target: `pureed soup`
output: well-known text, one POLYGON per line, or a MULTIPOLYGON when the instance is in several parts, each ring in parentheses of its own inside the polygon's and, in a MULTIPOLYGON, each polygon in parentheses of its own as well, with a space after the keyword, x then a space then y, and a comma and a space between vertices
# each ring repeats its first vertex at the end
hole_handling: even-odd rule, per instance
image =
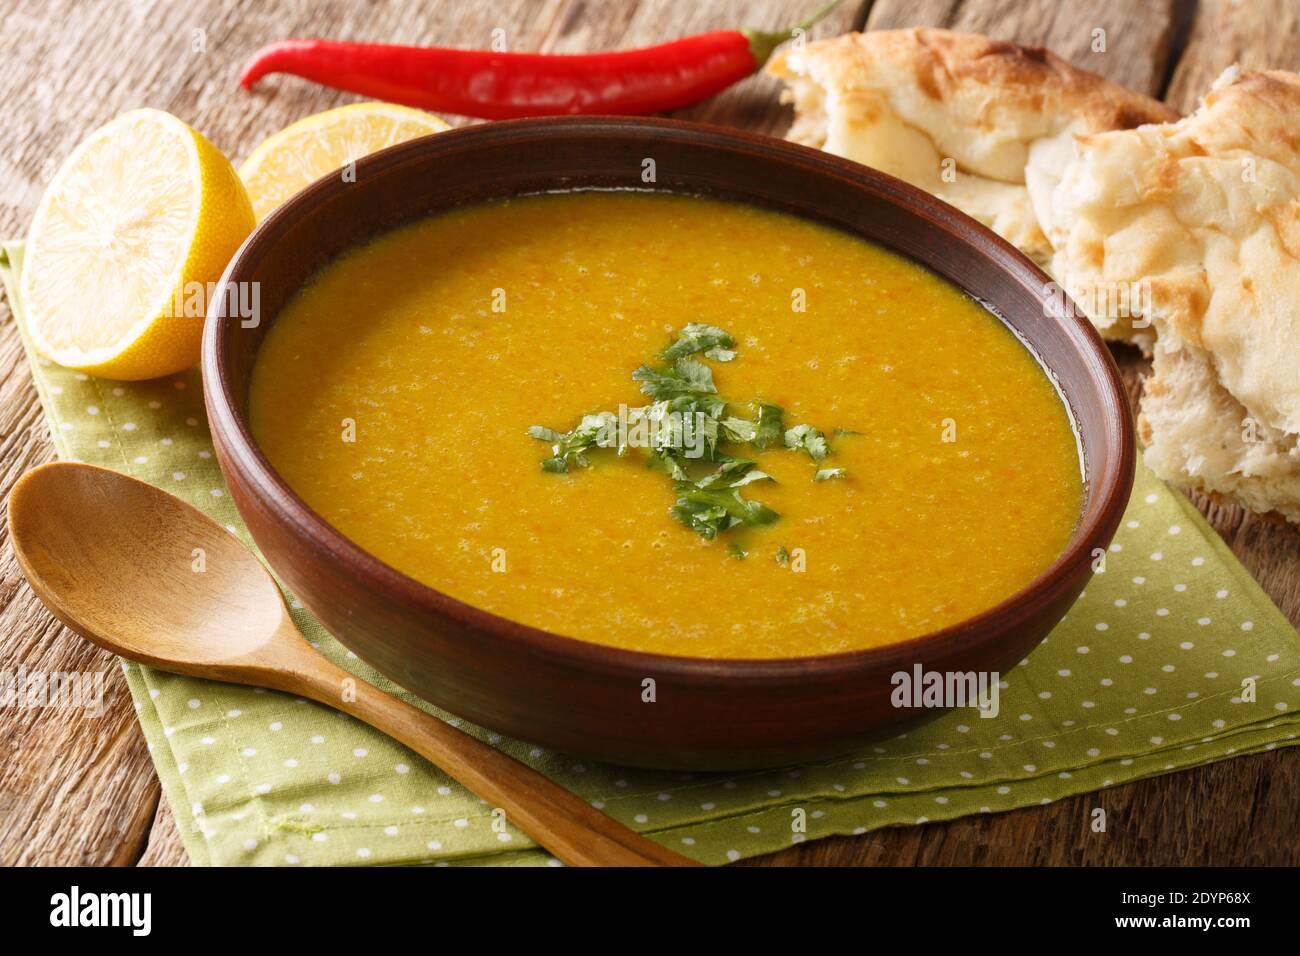
POLYGON ((584 192, 525 197, 462 208, 403 227, 349 251, 319 272, 280 313, 260 349, 251 384, 251 420, 256 441, 292 488, 343 534, 397 569, 466 603, 560 634, 626 648, 697 657, 762 658, 814 655, 883 645, 951 625, 1001 602, 1045 570, 1063 550, 1081 512, 1083 489, 1078 446, 1064 403, 1039 363, 1003 323, 955 287, 915 264, 856 237, 784 214, 698 197, 642 193, 584 192))

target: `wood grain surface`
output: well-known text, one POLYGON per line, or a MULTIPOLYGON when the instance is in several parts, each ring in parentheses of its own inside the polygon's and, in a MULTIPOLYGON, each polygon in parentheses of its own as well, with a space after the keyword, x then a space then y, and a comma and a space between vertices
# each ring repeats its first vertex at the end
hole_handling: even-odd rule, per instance
MULTIPOLYGON (((0 98, 0 238, 22 235, 56 166, 89 131, 125 109, 146 105, 168 110, 192 123, 237 161, 265 136, 302 116, 355 99, 289 78, 276 78, 249 96, 234 82, 242 59, 262 42, 297 35, 394 42, 487 46, 494 28, 504 29, 510 49, 570 52, 645 44, 704 29, 744 26, 774 28, 802 16, 815 2, 703 0, 428 0, 424 3, 285 0, 57 0, 36 5, 0 0, 0 98)), ((1300 788, 1300 753, 1295 748, 1224 762, 1028 809, 807 843, 746 865, 1071 864, 1296 864, 1300 857, 1293 799, 1300 788), (1087 814, 1104 806, 1110 823, 1105 835, 1090 832, 1087 814)), ((98 719, 72 711, 0 710, 0 864, 187 864, 186 858, 145 748, 117 662, 56 624, 23 583, 6 541, 0 539, 0 669, 105 671, 106 707, 98 719)), ((1222 68, 1236 61, 1247 67, 1300 68, 1300 0, 847 0, 813 35, 830 36, 855 27, 948 26, 1051 48, 1074 63, 1189 110, 1222 68), (1106 52, 1093 52, 1095 30, 1105 30, 1106 52)), ((20 474, 54 455, 7 306, 0 303, 0 493, 5 495, 20 474)), ((1200 508, 1294 624, 1300 621, 1300 533, 1197 499, 1200 508)), ((774 81, 759 76, 677 116, 780 134, 790 119, 774 81)), ((1143 362, 1122 347, 1115 352, 1135 396, 1143 362)))

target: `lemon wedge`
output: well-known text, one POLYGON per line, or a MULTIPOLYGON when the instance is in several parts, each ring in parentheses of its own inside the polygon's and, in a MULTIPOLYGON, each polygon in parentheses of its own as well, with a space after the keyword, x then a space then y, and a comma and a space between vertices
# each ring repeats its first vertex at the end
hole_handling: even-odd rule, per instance
POLYGON ((41 199, 28 239, 21 282, 30 335, 40 351, 59 364, 94 375, 125 380, 152 378, 186 369, 197 361, 208 296, 232 255, 255 226, 254 214, 243 185, 228 160, 198 132, 165 111, 142 109, 123 114, 91 134, 65 161, 41 199))
POLYGON ((380 102, 362 102, 312 115, 296 122, 265 140, 252 153, 238 171, 249 192, 258 222, 286 200, 316 180, 368 154, 392 145, 449 128, 447 124, 437 117, 419 110, 380 102))

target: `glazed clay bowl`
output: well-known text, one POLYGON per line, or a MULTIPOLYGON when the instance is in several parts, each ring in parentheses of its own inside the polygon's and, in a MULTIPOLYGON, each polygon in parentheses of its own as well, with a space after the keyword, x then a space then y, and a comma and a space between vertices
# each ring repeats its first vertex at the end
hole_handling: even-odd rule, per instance
POLYGON ((486 728, 563 751, 631 765, 716 770, 771 766, 829 757, 939 715, 939 710, 893 705, 891 676, 904 671, 1007 672, 1042 640, 1078 596, 1115 531, 1130 492, 1134 466, 1133 426, 1117 369, 1092 327, 1060 298, 1047 276, 1009 245, 962 213, 899 181, 848 161, 765 136, 658 119, 560 118, 495 123, 442 133, 391 148, 357 162, 354 182, 337 175, 320 180, 277 211, 254 232, 228 266, 222 283, 260 283, 260 313, 256 324, 226 310, 236 299, 219 287, 205 328, 202 362, 206 402, 218 458, 238 510, 267 561, 297 598, 348 648, 412 693, 486 728), (260 343, 284 304, 318 268, 359 241, 434 212, 490 198, 587 187, 651 189, 709 195, 756 204, 819 221, 890 247, 946 277, 1000 314, 1048 367, 1072 411, 1081 443, 1087 495, 1077 527, 1065 551, 1047 571, 1003 603, 954 627, 877 649, 781 660, 698 659, 634 652, 582 642, 498 617, 417 582, 358 547, 309 508, 274 470, 255 442, 247 422, 250 375, 260 343))

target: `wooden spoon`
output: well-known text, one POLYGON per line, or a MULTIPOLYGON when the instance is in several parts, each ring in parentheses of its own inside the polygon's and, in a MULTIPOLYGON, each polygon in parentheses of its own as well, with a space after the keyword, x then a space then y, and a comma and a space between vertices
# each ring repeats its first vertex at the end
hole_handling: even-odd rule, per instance
POLYGON ((93 643, 133 661, 184 675, 271 688, 306 697, 353 715, 411 748, 505 814, 506 818, 568 865, 700 865, 634 833, 532 769, 437 718, 388 695, 332 664, 309 645, 287 614, 279 588, 259 561, 240 541, 198 510, 157 488, 110 470, 69 461, 40 466, 19 479, 9 497, 8 524, 15 554, 34 591, 59 619, 93 643))

